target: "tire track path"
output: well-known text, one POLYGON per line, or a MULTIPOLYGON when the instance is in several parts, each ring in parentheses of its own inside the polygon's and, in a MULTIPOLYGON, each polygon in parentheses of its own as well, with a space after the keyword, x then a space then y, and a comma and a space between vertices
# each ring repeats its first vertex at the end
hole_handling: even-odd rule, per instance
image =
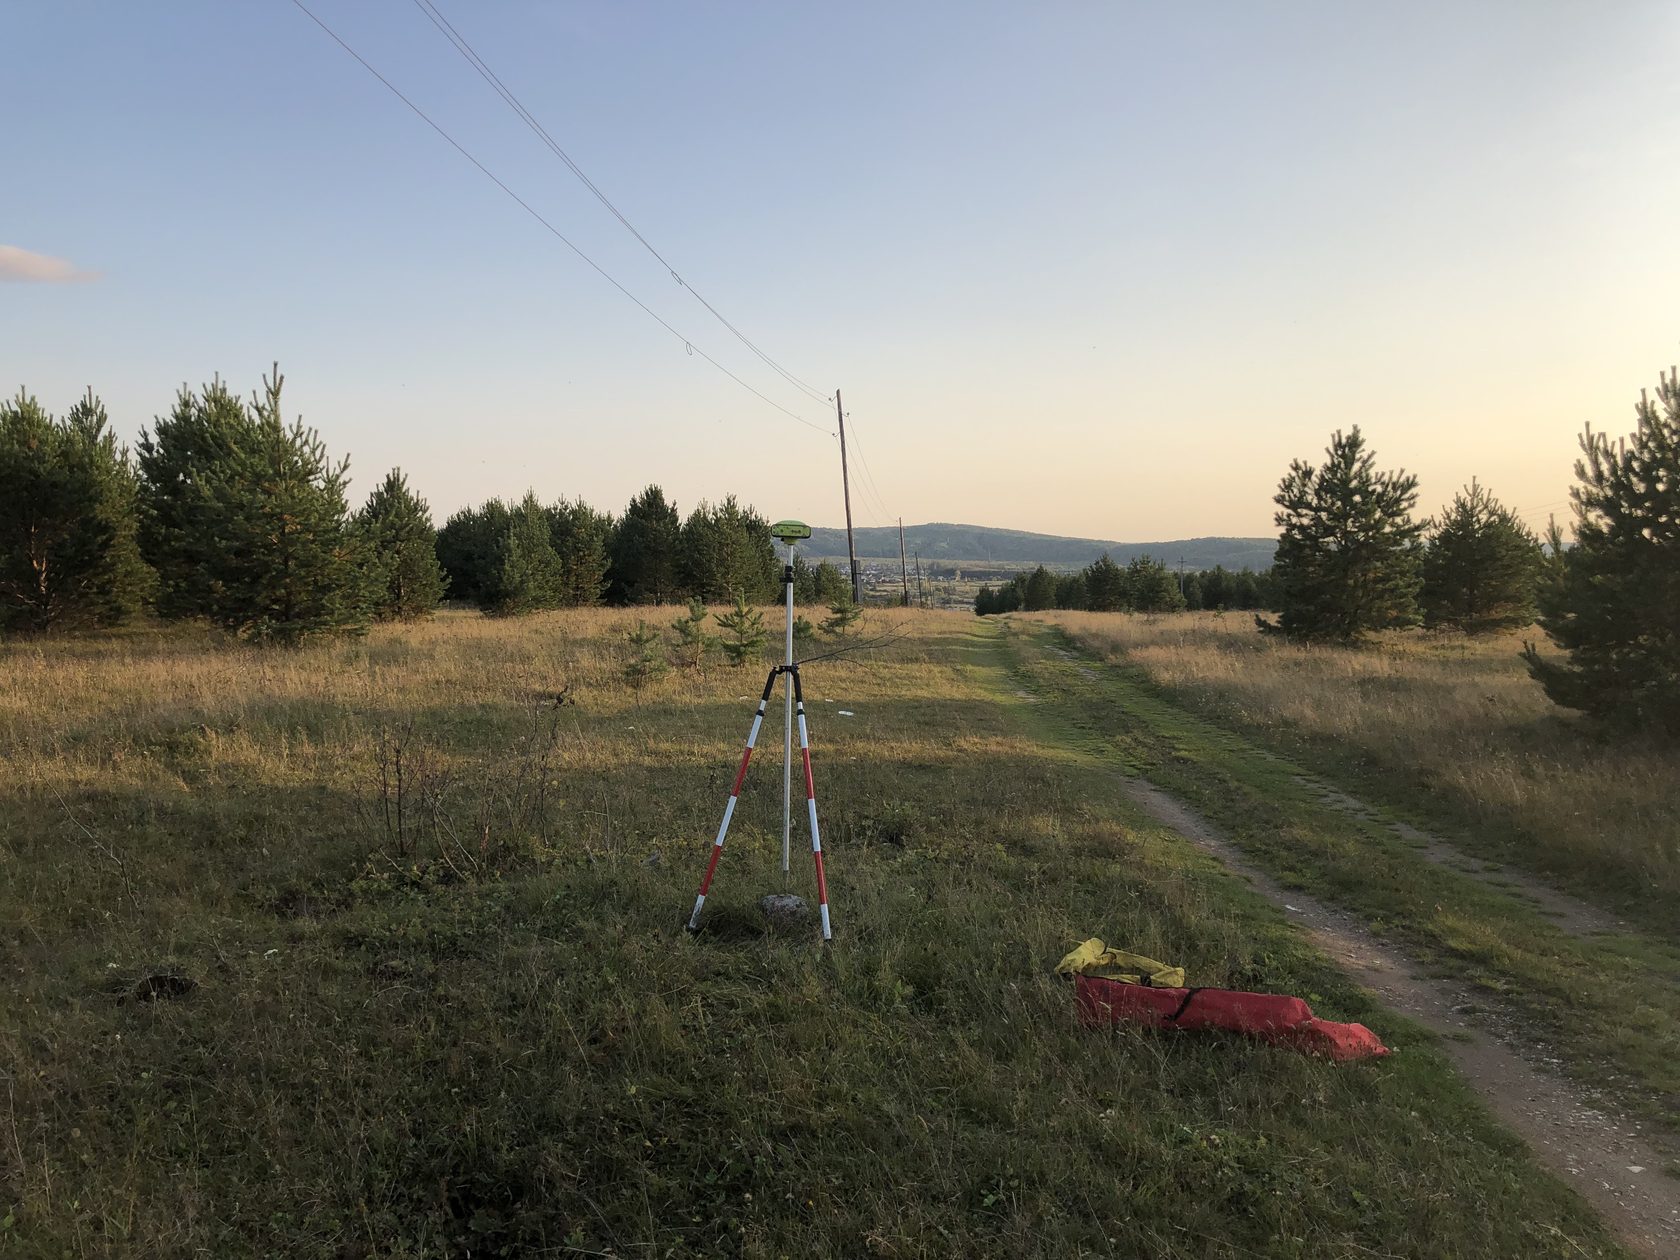
POLYGON ((1468 1029, 1460 1013, 1487 1000, 1462 982, 1429 978, 1403 954, 1308 894, 1284 888, 1238 850, 1215 826, 1174 797, 1142 778, 1122 777, 1127 796, 1146 813, 1240 876, 1278 907, 1355 981, 1380 997, 1386 1005, 1440 1034, 1445 1052, 1498 1117, 1527 1141, 1538 1157, 1571 1184, 1611 1223, 1628 1247, 1655 1260, 1680 1255, 1680 1181, 1662 1172, 1668 1158, 1638 1134, 1636 1127, 1587 1103, 1566 1080, 1531 1065, 1509 1045, 1481 1030, 1468 1029))
MULTIPOLYGON (((1129 799, 1145 813, 1236 874, 1278 908, 1354 981, 1377 996, 1385 1005, 1437 1033, 1443 1050, 1494 1114, 1528 1143, 1538 1159, 1574 1188, 1605 1218, 1629 1249, 1652 1260, 1680 1258, 1680 1180, 1664 1172, 1671 1158, 1641 1135, 1639 1125, 1588 1099, 1574 1083, 1529 1061, 1536 1048, 1520 1036, 1518 1019, 1470 1027, 1466 1016, 1489 1007, 1488 995, 1463 980, 1438 978, 1393 945, 1365 929, 1358 920, 1304 891, 1287 889, 1241 851, 1220 829, 1184 802, 1145 778, 1122 774, 1119 779, 1129 799)), ((1444 841, 1421 832, 1411 835, 1352 797, 1317 780, 1296 775, 1296 781, 1328 806, 1390 825, 1429 859, 1457 872, 1516 887, 1565 930, 1582 936, 1613 932, 1622 926, 1597 909, 1507 869, 1465 870, 1466 856, 1444 841)), ((1089 682, 1099 675, 1089 663, 1056 644, 1045 648, 1089 682)))

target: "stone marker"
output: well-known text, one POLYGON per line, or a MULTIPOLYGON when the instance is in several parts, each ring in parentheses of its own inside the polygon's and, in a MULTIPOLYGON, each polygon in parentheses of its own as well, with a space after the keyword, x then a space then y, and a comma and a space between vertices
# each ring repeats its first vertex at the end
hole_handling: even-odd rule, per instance
POLYGON ((773 893, 760 898, 758 905, 770 928, 777 931, 795 930, 807 924, 810 917, 808 905, 802 897, 788 893, 773 893))

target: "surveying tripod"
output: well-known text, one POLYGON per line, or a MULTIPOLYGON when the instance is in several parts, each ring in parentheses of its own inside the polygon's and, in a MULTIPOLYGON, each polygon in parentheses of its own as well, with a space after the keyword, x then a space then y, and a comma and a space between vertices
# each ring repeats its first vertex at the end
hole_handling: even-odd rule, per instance
POLYGON ((700 918, 721 854, 768 705, 778 677, 787 675, 786 721, 784 735, 784 776, 782 868, 786 874, 790 867, 792 742, 796 721, 803 767, 809 825, 816 877, 822 941, 832 940, 823 856, 814 789, 807 722, 798 662, 794 658, 793 630, 794 624, 793 552, 796 542, 811 535, 809 527, 797 521, 782 521, 771 527, 772 535, 787 546, 784 580, 786 621, 785 662, 772 668, 764 685, 736 775, 687 927, 690 932, 698 930, 700 918))

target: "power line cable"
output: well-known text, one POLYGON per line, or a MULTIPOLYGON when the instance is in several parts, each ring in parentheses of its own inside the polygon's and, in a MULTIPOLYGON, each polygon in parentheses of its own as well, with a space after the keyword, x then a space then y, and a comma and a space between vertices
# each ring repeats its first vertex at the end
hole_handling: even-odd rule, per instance
POLYGON ((832 395, 825 395, 786 369, 747 336, 692 286, 590 178, 550 134, 443 14, 432 0, 413 0, 415 5, 527 126, 625 228, 666 270, 678 285, 686 289, 727 329, 762 361, 789 383, 816 401, 832 401, 832 395))
MULTIPOLYGON (((412 0, 418 9, 542 142, 667 271, 678 285, 685 288, 722 324, 768 366, 816 401, 832 401, 832 395, 825 395, 783 367, 759 347, 691 285, 579 166, 443 13, 434 0, 412 0)), ((858 452, 864 475, 863 485, 872 502, 872 512, 880 522, 890 524, 892 519, 860 445, 858 452)))
POLYGON ((872 499, 874 508, 878 510, 883 523, 890 524, 893 517, 879 491, 858 437, 857 424, 852 414, 849 410, 845 417, 852 422, 851 435, 852 444, 856 449, 862 471, 864 475, 860 483, 872 499))
POLYGON ((801 666, 825 659, 830 659, 855 652, 887 646, 904 638, 909 632, 902 622, 889 626, 888 630, 869 639, 863 639, 814 656, 800 658, 798 662, 801 666))
POLYGON ((721 363, 686 337, 617 280, 562 233, 546 218, 515 192, 357 52, 329 26, 299 0, 292 0, 293 4, 413 112, 548 231, 631 301, 681 342, 689 353, 699 356, 743 388, 791 419, 818 432, 832 435, 832 431, 814 423, 770 398, 721 363))
MULTIPOLYGON (((867 493, 871 514, 875 516, 879 524, 889 526, 894 523, 895 518, 874 484, 873 480, 866 467, 863 483, 867 493)), ((854 445, 862 462, 861 448, 854 445)))

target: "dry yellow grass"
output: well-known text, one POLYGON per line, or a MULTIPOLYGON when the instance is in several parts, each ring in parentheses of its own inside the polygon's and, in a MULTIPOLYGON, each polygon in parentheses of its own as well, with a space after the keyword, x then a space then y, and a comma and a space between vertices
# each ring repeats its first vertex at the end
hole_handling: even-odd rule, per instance
MULTIPOLYGON (((282 651, 241 645, 209 632, 134 632, 120 637, 0 643, 0 748, 14 773, 42 786, 95 780, 102 788, 140 787, 176 777, 164 760, 148 756, 148 747, 173 735, 205 741, 196 762, 207 769, 260 771, 264 777, 333 784, 364 771, 378 731, 391 722, 432 717, 444 725, 480 707, 499 714, 575 707, 594 723, 644 715, 640 736, 572 741, 565 757, 664 760, 694 704, 758 692, 779 642, 766 647, 766 663, 734 669, 713 658, 705 672, 675 669, 637 692, 624 685, 625 632, 641 619, 663 631, 680 609, 647 610, 576 610, 501 621, 474 613, 445 613, 417 625, 376 627, 365 637, 282 651)), ((854 658, 824 660, 810 697, 815 704, 841 693, 852 698, 881 694, 881 670, 854 658)), ((918 682, 903 675, 929 659, 913 645, 893 650, 890 688, 895 699, 949 695, 946 671, 932 671, 918 682)), ((924 613, 923 620, 956 631, 961 625, 924 613)), ((740 723, 744 731, 752 706, 742 703, 740 723)))
MULTIPOLYGON (((766 646, 765 660, 736 669, 713 658, 704 672, 674 668, 638 691, 625 684, 626 632, 640 618, 665 631, 680 609, 576 610, 504 620, 449 612, 415 625, 376 627, 366 636, 278 652, 179 627, 123 635, 0 643, 0 750, 14 799, 34 802, 37 822, 0 820, 0 846, 36 855, 69 839, 79 858, 33 867, 34 903, 47 904, 79 881, 118 897, 126 884, 156 881, 185 913, 201 858, 211 846, 256 847, 251 876, 278 890, 299 886, 383 832, 380 780, 381 746, 404 744, 413 838, 393 846, 402 860, 540 842, 642 859, 650 849, 690 844, 714 823, 777 641, 766 646), (129 819, 177 833, 174 851, 130 839, 129 819), (446 817, 447 845, 426 819, 446 817)), ((879 811, 899 786, 896 768, 858 781, 860 757, 921 770, 965 755, 964 740, 941 730, 935 708, 984 702, 951 662, 951 644, 971 627, 952 615, 871 613, 862 636, 901 626, 911 632, 880 650, 822 660, 805 679, 825 812, 838 836, 879 811), (872 711, 871 729, 830 715, 849 704, 872 711)), ((766 746, 757 762, 737 841, 754 845, 773 827, 781 748, 766 746)), ((990 741, 988 756, 1026 755, 990 741)), ((168 903, 153 899, 150 912, 167 917, 168 903)), ((807 652, 831 652, 835 644, 819 640, 807 652)))
POLYGON ((1657 902, 1680 893, 1680 761, 1673 750, 1604 735, 1549 702, 1518 659, 1523 633, 1477 638, 1398 632, 1360 648, 1293 644, 1259 633, 1249 616, 1203 613, 1153 617, 1061 612, 1051 617, 1082 647, 1108 659, 1127 661, 1169 691, 1255 732, 1320 751, 1398 797, 1425 795, 1474 827, 1505 856, 1603 892, 1657 902))

